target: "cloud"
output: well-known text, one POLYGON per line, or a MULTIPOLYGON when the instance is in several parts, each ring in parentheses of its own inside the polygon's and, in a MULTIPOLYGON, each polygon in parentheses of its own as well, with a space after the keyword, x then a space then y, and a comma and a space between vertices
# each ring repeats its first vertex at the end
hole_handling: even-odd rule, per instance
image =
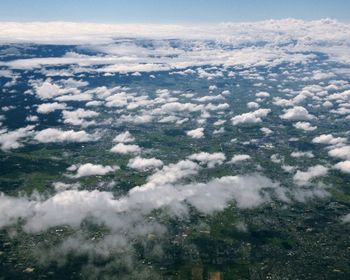
POLYGON ((302 171, 298 170, 294 176, 293 179, 296 184, 302 186, 310 184, 310 181, 315 178, 318 177, 325 176, 327 173, 329 169, 327 167, 320 165, 315 165, 317 166, 309 167, 306 171, 302 171))
POLYGON ((328 154, 332 157, 338 158, 346 160, 350 160, 350 147, 349 145, 347 146, 340 147, 338 148, 334 148, 330 150, 329 150, 328 154))
POLYGON ((198 129, 194 129, 186 132, 187 135, 195 139, 198 139, 203 137, 204 135, 204 128, 196 128, 198 129))
POLYGON ((312 152, 310 151, 305 152, 299 151, 295 151, 291 153, 291 157, 299 158, 300 157, 304 157, 313 158, 314 156, 312 152))
POLYGON ((251 157, 249 155, 245 154, 241 154, 233 156, 231 160, 230 159, 229 163, 234 163, 232 164, 238 163, 242 161, 249 160, 251 157))
POLYGON ((85 119, 90 119, 99 115, 100 114, 96 112, 91 110, 85 110, 80 108, 78 109, 73 111, 69 111, 65 110, 62 112, 63 116, 64 123, 73 125, 78 126, 87 126, 95 124, 95 121, 88 121, 85 119))
POLYGON ((19 142, 24 138, 26 138, 34 133, 33 128, 36 127, 32 125, 28 125, 28 126, 11 131, 4 130, 0 130, 0 142, 1 148, 3 151, 7 151, 12 149, 16 149, 23 146, 23 143, 19 142))
POLYGON ((37 112, 43 114, 47 114, 53 112, 57 110, 62 110, 66 109, 66 104, 62 103, 54 102, 52 103, 48 103, 40 104, 38 107, 37 112))
POLYGON ((264 92, 263 91, 256 93, 255 96, 261 98, 269 97, 271 95, 267 92, 264 92))
POLYGON ((139 153, 141 152, 141 148, 137 145, 129 145, 122 143, 118 143, 118 144, 112 147, 110 151, 114 153, 124 154, 133 153, 139 153))
POLYGON ((56 83, 55 83, 50 79, 48 79, 43 82, 35 82, 33 83, 33 87, 38 98, 46 100, 47 99, 58 98, 56 97, 61 96, 67 94, 80 94, 80 90, 77 88, 89 84, 86 82, 73 80, 71 78, 67 80, 62 80, 56 83))
POLYGON ((197 161, 208 166, 210 168, 214 167, 216 165, 220 165, 224 162, 226 158, 224 154, 219 152, 220 153, 213 153, 201 152, 199 153, 193 154, 188 157, 188 159, 195 161, 197 161))
POLYGON ((251 109, 257 109, 261 106, 256 102, 248 102, 247 105, 248 108, 251 109))
POLYGON ((304 107, 300 106, 296 106, 292 108, 285 110, 285 113, 280 116, 283 119, 289 120, 300 121, 311 120, 315 118, 313 115, 309 114, 309 112, 304 107))
POLYGON ((95 141, 99 139, 99 135, 93 135, 89 134, 84 131, 64 130, 52 128, 48 128, 37 132, 34 138, 36 140, 39 142, 44 143, 66 142, 84 142, 95 141))
POLYGON ((345 173, 349 173, 350 175, 350 160, 345 160, 347 161, 343 161, 338 163, 334 165, 334 168, 339 170, 345 173))
POLYGON ((295 127, 295 128, 306 131, 313 131, 317 129, 317 126, 310 126, 312 125, 308 122, 299 122, 301 121, 298 122, 292 125, 295 127))
POLYGON ((271 111, 270 109, 258 109, 258 110, 251 112, 238 115, 232 118, 231 120, 234 126, 235 125, 247 123, 258 123, 262 122, 262 118, 266 117, 271 111))
POLYGON ((350 223, 350 213, 346 215, 342 218, 342 222, 345 223, 350 223))
POLYGON ((274 132, 270 129, 266 127, 262 127, 261 129, 260 127, 260 131, 264 133, 265 135, 269 135, 273 133, 274 132))
POLYGON ((104 166, 99 164, 95 164, 87 163, 82 165, 77 166, 73 166, 78 169, 76 169, 76 174, 73 176, 76 178, 84 177, 88 176, 103 175, 113 172, 119 169, 119 167, 115 165, 113 166, 104 166))
POLYGON ((134 142, 135 140, 135 138, 131 135, 129 131, 125 131, 125 132, 118 134, 113 140, 113 142, 123 143, 127 143, 134 142))
POLYGON ((331 134, 322 134, 322 135, 315 137, 312 141, 313 143, 331 145, 343 145, 346 143, 347 139, 344 137, 335 137, 331 134))
POLYGON ((163 166, 163 162, 160 160, 153 157, 154 158, 141 158, 139 156, 129 160, 128 165, 130 168, 142 171, 150 170, 155 168, 159 168, 163 166))

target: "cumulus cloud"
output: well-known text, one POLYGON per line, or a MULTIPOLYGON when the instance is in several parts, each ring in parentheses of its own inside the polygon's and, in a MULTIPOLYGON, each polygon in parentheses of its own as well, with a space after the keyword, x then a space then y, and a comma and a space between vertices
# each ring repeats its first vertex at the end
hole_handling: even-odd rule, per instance
POLYGON ((204 128, 196 128, 198 129, 194 129, 186 132, 187 135, 195 139, 198 139, 203 137, 204 135, 204 128))
POLYGON ((315 178, 319 177, 324 176, 326 175, 329 169, 329 168, 326 167, 321 165, 315 165, 317 166, 309 167, 306 171, 302 171, 298 170, 294 176, 293 179, 296 184, 301 186, 310 184, 310 181, 315 178))
POLYGON ((188 157, 191 160, 200 162, 201 164, 205 164, 210 168, 214 167, 216 165, 220 165, 224 162, 226 158, 224 154, 219 152, 220 153, 212 153, 212 154, 205 152, 201 152, 199 153, 193 154, 188 157))
POLYGON ((257 109, 261 106, 256 102, 248 102, 247 105, 248 108, 251 109, 257 109))
POLYGON ((347 161, 343 161, 338 163, 334 165, 334 168, 339 170, 345 173, 349 173, 350 175, 350 160, 345 160, 347 161))
POLYGON ((142 171, 150 170, 155 168, 159 168, 163 166, 163 162, 160 160, 153 157, 154 158, 143 158, 139 156, 129 160, 128 165, 130 168, 142 171))
POLYGON ((265 92, 261 91, 261 92, 256 93, 256 97, 263 98, 268 97, 271 95, 267 92, 265 92))
POLYGON ((125 132, 118 134, 113 140, 113 142, 123 143, 127 143, 134 142, 135 140, 135 138, 131 135, 129 131, 125 131, 125 132))
POLYGON ((86 119, 90 119, 99 115, 100 114, 96 112, 91 110, 86 110, 79 108, 79 109, 72 111, 68 111, 66 110, 62 112, 63 114, 64 123, 73 125, 78 126, 86 126, 90 125, 95 124, 95 122, 86 120, 86 119))
POLYGON ((299 158, 300 157, 304 157, 313 158, 314 156, 312 152, 310 151, 305 152, 299 151, 295 151, 291 153, 291 157, 299 158))
POLYGON ((301 121, 298 122, 292 125, 295 127, 295 128, 306 131, 313 131, 317 129, 317 126, 313 126, 308 122, 299 122, 301 121))
POLYGON ((328 154, 332 157, 338 158, 346 160, 350 160, 350 146, 348 145, 346 146, 341 147, 337 148, 334 148, 330 150, 329 150, 328 154))
POLYGON ((64 130, 53 128, 48 128, 37 132, 34 138, 36 140, 39 142, 44 143, 66 142, 84 142, 95 141, 99 139, 99 136, 95 134, 94 135, 86 133, 85 131, 64 130))
POLYGON ((37 109, 37 112, 43 114, 47 114, 51 112, 53 112, 57 110, 62 110, 66 109, 66 104, 64 103, 52 102, 54 103, 48 103, 40 104, 37 109))
POLYGON ((34 132, 33 130, 35 126, 31 125, 28 125, 28 126, 11 131, 7 131, 6 129, 2 130, 0 130, 0 142, 1 148, 3 151, 7 151, 12 149, 16 149, 23 146, 21 142, 21 140, 33 134, 34 132))
POLYGON ((309 114, 309 112, 304 107, 300 106, 296 106, 292 108, 285 110, 285 113, 280 116, 282 119, 298 121, 302 121, 311 120, 315 118, 313 115, 309 114))
MULTIPOLYGON (((76 170, 76 174, 73 176, 76 178, 84 177, 88 176, 103 175, 113 172, 119 169, 119 167, 115 165, 113 166, 105 166, 98 164, 87 163, 77 166, 71 166, 75 168, 76 170)), ((73 170, 73 168, 70 168, 70 170, 73 170)))
POLYGON ((270 129, 266 127, 264 127, 259 130, 265 134, 265 135, 269 135, 273 133, 274 132, 270 129))
POLYGON ((236 125, 244 123, 258 123, 262 122, 262 118, 266 117, 271 111, 270 109, 259 109, 257 110, 252 112, 246 113, 239 115, 236 116, 231 119, 233 125, 236 125))
POLYGON ((322 134, 322 135, 315 137, 312 141, 313 143, 331 145, 341 145, 345 144, 347 139, 344 137, 335 137, 331 134, 322 134))
POLYGON ((229 163, 238 163, 242 161, 249 160, 251 157, 249 155, 245 154, 239 154, 234 156, 233 156, 231 160, 230 159, 229 163))
POLYGON ((141 148, 137 145, 131 145, 122 143, 118 143, 118 144, 112 147, 110 151, 114 153, 124 154, 135 153, 139 153, 141 152, 141 148))

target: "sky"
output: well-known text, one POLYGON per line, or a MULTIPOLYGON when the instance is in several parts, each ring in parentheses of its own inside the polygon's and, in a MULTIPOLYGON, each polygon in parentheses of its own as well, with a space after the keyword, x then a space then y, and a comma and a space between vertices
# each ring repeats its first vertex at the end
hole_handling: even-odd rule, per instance
POLYGON ((58 1, 42 0, 0 0, 0 21, 64 21, 87 22, 120 23, 208 23, 234 21, 256 21, 270 19, 278 19, 290 17, 307 20, 311 20, 323 18, 331 18, 346 22, 350 22, 350 0, 247 0, 126 0, 62 0, 58 1))

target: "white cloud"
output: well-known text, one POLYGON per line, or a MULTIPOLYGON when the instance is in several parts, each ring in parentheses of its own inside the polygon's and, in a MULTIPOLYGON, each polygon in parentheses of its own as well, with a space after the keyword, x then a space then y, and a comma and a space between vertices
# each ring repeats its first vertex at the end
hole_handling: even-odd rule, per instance
POLYGON ((299 151, 295 151, 291 153, 291 157, 299 158, 300 157, 304 157, 313 158, 314 156, 312 152, 311 151, 303 152, 299 151))
POLYGON ((296 184, 301 186, 310 184, 310 180, 315 179, 313 178, 324 176, 327 174, 328 170, 328 168, 324 166, 320 165, 316 165, 307 169, 306 171, 302 171, 298 170, 294 176, 293 179, 296 184))
POLYGON ((248 108, 251 109, 257 109, 261 106, 256 102, 248 102, 247 105, 248 108))
POLYGON ((343 161, 338 163, 334 165, 334 168, 339 170, 345 173, 350 173, 350 160, 345 160, 347 161, 343 161))
POLYGON ((141 148, 137 145, 129 145, 122 143, 118 143, 118 144, 112 147, 110 151, 114 153, 124 154, 133 153, 139 153, 141 152, 141 148))
POLYGON ((234 155, 230 161, 228 162, 231 163, 236 163, 247 160, 251 159, 251 157, 249 155, 245 154, 240 154, 238 155, 234 155))
POLYGON ((151 170, 149 169, 159 168, 163 166, 163 162, 160 160, 153 157, 154 158, 141 158, 139 156, 129 160, 128 165, 130 168, 142 171, 151 170))
POLYGON ((134 142, 135 140, 135 138, 131 135, 129 131, 125 131, 125 132, 118 134, 113 140, 113 142, 123 143, 127 143, 134 142))
POLYGON ((96 135, 93 135, 89 134, 84 131, 64 130, 52 128, 48 128, 37 132, 34 138, 36 140, 39 142, 44 143, 66 142, 85 142, 94 141, 98 140, 99 136, 95 134, 96 135))
POLYGON ((350 213, 346 215, 342 218, 342 222, 345 223, 350 223, 350 213))
POLYGON ((256 95, 254 96, 261 98, 269 97, 271 95, 267 92, 264 92, 263 91, 256 93, 256 95))
POLYGON ((300 106, 295 106, 295 107, 285 110, 285 113, 279 117, 283 118, 281 119, 300 121, 311 120, 315 118, 313 115, 309 114, 309 112, 304 107, 300 106))
POLYGON ((32 125, 28 125, 28 126, 11 131, 4 130, 0 130, 0 142, 1 148, 3 151, 7 151, 12 149, 16 149, 23 146, 23 144, 19 141, 25 138, 26 138, 34 133, 33 128, 36 127, 32 125))
POLYGON ((66 109, 66 104, 64 103, 52 102, 54 103, 46 103, 38 105, 38 107, 37 112, 43 114, 47 114, 51 112, 53 112, 57 110, 62 110, 66 109))
POLYGON ((219 152, 217 153, 213 153, 202 152, 194 154, 193 154, 188 157, 189 159, 194 161, 198 161, 202 164, 205 164, 210 168, 214 167, 216 165, 220 165, 224 162, 226 158, 224 154, 219 152))
POLYGON ((119 167, 115 165, 116 166, 104 166, 99 164, 95 164, 87 163, 86 164, 80 165, 77 167, 76 174, 73 176, 76 178, 84 177, 88 176, 103 175, 113 172, 119 169, 119 167))
POLYGON ((262 122, 262 118, 266 117, 271 111, 270 109, 259 109, 257 110, 252 112, 246 113, 239 115, 236 116, 231 119, 233 125, 237 125, 243 123, 257 123, 262 122))
POLYGON ((295 128, 306 131, 313 131, 317 129, 317 126, 313 126, 308 122, 299 122, 301 121, 298 122, 292 125, 295 127, 295 128))
POLYGON ((260 131, 264 133, 265 135, 269 135, 273 133, 274 132, 270 129, 266 127, 262 127, 261 129, 260 127, 260 131))
POLYGON ((350 160, 350 147, 349 145, 347 146, 340 147, 338 148, 334 148, 329 151, 328 154, 333 157, 342 159, 346 160, 350 160))
POLYGON ((341 145, 345 144, 347 139, 344 137, 335 137, 331 134, 322 134, 322 135, 315 137, 312 141, 313 143, 331 145, 341 145))
POLYGON ((64 123, 73 125, 78 126, 86 126, 90 125, 95 124, 95 121, 88 121, 85 119, 90 119, 99 115, 100 114, 96 112, 91 110, 86 110, 79 108, 79 109, 72 111, 68 111, 66 110, 62 112, 64 121, 64 123))
POLYGON ((189 131, 188 130, 186 134, 191 137, 195 139, 198 139, 203 137, 204 135, 204 128, 196 128, 198 129, 194 129, 189 131))

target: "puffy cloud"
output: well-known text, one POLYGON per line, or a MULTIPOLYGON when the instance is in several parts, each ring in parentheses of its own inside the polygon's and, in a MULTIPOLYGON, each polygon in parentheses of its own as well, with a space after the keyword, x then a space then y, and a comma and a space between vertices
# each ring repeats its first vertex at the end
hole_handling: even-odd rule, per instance
POLYGON ((139 153, 141 152, 141 148, 137 145, 130 145, 122 143, 118 143, 118 144, 112 147, 110 151, 114 153, 124 154, 133 153, 139 153))
POLYGON ((346 215, 342 218, 342 222, 346 223, 350 223, 350 213, 346 215))
POLYGON ((161 185, 172 184, 181 180, 182 179, 195 174, 200 170, 200 166, 196 163, 190 160, 181 160, 179 162, 167 165, 153 174, 147 179, 147 183, 140 187, 136 187, 131 191, 143 191, 154 188, 161 185))
POLYGON ((345 173, 349 173, 350 175, 350 160, 345 160, 347 161, 343 161, 338 163, 334 165, 334 168, 339 170, 345 173))
POLYGON ((313 158, 314 156, 312 152, 310 151, 304 152, 298 151, 293 152, 291 153, 291 157, 296 157, 294 158, 303 157, 313 158))
POLYGON ((129 131, 125 131, 125 132, 118 134, 113 140, 113 142, 124 143, 129 143, 135 141, 135 138, 131 135, 129 131))
POLYGON ((126 93, 125 92, 121 92, 107 97, 105 100, 106 100, 106 104, 104 104, 108 107, 122 107, 126 106, 128 102, 126 93))
POLYGON ((48 103, 40 104, 37 109, 37 112, 42 114, 46 114, 57 110, 62 110, 66 109, 66 104, 64 103, 52 102, 54 103, 48 103))
POLYGON ((224 162, 226 158, 224 154, 219 152, 217 153, 213 153, 202 152, 194 154, 193 154, 188 157, 189 159, 194 161, 198 161, 202 164, 205 164, 210 168, 214 167, 216 165, 220 165, 224 162))
POLYGON ((279 117, 283 118, 281 119, 300 121, 311 120, 315 118, 313 115, 309 114, 309 112, 304 107, 300 106, 295 106, 295 107, 285 110, 285 113, 279 117))
POLYGON ((310 180, 311 180, 317 177, 325 176, 327 173, 329 169, 326 167, 321 165, 317 165, 307 169, 306 171, 302 171, 298 170, 294 176, 293 179, 296 184, 301 186, 310 184, 310 180))
MULTIPOLYGON (((130 223, 141 222, 144 214, 148 214, 156 208, 167 207, 174 213, 186 213, 186 202, 194 206, 201 212, 208 214, 225 208, 229 202, 233 200, 239 208, 251 208, 256 207, 270 200, 269 190, 277 190, 281 188, 265 177, 258 175, 246 176, 230 176, 214 179, 206 183, 197 183, 185 185, 167 185, 168 180, 161 185, 150 188, 134 188, 125 196, 118 198, 114 197, 112 192, 77 190, 68 190, 62 191, 45 200, 33 198, 14 198, 2 195, 0 199, 0 227, 17 222, 18 218, 24 218, 24 229, 28 232, 39 232, 57 226, 68 225, 77 229, 86 218, 91 217, 115 231, 125 231, 130 223), (129 213, 133 219, 123 220, 121 213, 129 213), (210 203, 207 202, 210 196, 210 203)), ((283 197, 276 192, 281 199, 283 197)), ((182 161, 182 165, 187 163, 182 161)))
POLYGON ((130 168, 142 171, 151 170, 149 169, 159 168, 163 166, 163 162, 160 160, 153 157, 154 158, 143 158, 139 156, 129 160, 128 165, 130 168))
POLYGON ((312 125, 308 122, 299 122, 301 121, 298 122, 292 125, 295 127, 295 128, 306 131, 313 131, 317 129, 317 126, 310 126, 312 125))
POLYGON ((43 82, 39 83, 34 83, 33 87, 37 96, 41 99, 49 99, 56 98, 59 96, 67 94, 80 94, 80 90, 77 88, 88 84, 87 82, 72 80, 74 79, 63 80, 58 84, 59 83, 55 83, 50 79, 48 79, 43 82))
POLYGON ((345 144, 347 139, 344 137, 335 137, 331 134, 322 134, 322 135, 315 137, 312 141, 313 143, 331 145, 341 145, 345 144))
POLYGON ((337 148, 334 148, 330 150, 329 150, 328 154, 333 157, 342 159, 346 160, 350 160, 350 146, 348 145, 346 146, 341 147, 337 148))
MULTIPOLYGON (((95 164, 88 163, 81 165, 77 166, 73 166, 74 168, 75 169, 76 167, 76 174, 73 176, 76 178, 84 177, 88 176, 101 175, 105 175, 105 174, 113 172, 119 169, 119 167, 117 166, 104 166, 99 164, 95 164)), ((71 171, 73 168, 70 168, 71 171)))
POLYGON ((188 130, 186 134, 191 137, 195 139, 198 139, 203 137, 204 135, 204 128, 196 128, 198 129, 194 129, 189 131, 188 130))
POLYGON ((62 112, 63 114, 64 123, 73 125, 78 126, 87 126, 96 123, 93 121, 88 121, 85 119, 89 119, 95 117, 99 115, 100 114, 96 112, 91 110, 86 110, 79 108, 79 109, 72 111, 68 111, 66 110, 62 112))
POLYGON ((251 109, 257 109, 261 106, 256 102, 248 102, 247 105, 248 108, 251 109))
POLYGON ((200 111, 203 109, 203 105, 199 105, 191 103, 190 103, 171 102, 161 106, 160 111, 162 113, 171 113, 187 111, 190 112, 200 111))
POLYGON ((251 157, 249 155, 245 154, 241 154, 233 156, 231 160, 230 159, 229 163, 237 163, 242 161, 249 160, 251 157))
POLYGON ((28 125, 28 126, 11 131, 4 130, 0 130, 0 142, 1 148, 3 151, 7 151, 12 149, 16 149, 24 145, 19 141, 33 134, 34 133, 33 128, 36 127, 32 125, 28 125))
POLYGON ((267 92, 265 92, 261 91, 261 92, 256 93, 256 97, 263 98, 268 97, 271 95, 267 92))
POLYGON ((262 122, 262 118, 266 117, 271 111, 270 109, 259 109, 257 110, 252 112, 246 113, 239 115, 236 116, 231 119, 233 125, 237 125, 243 123, 257 123, 262 122))
POLYGON ((99 139, 99 135, 93 135, 89 134, 84 131, 79 131, 69 130, 65 131, 60 129, 52 128, 48 128, 37 132, 34 138, 36 140, 39 142, 44 143, 66 142, 84 142, 95 141, 99 139))
POLYGON ((274 132, 270 129, 266 127, 264 127, 259 130, 265 134, 265 135, 269 135, 273 133, 274 132))

